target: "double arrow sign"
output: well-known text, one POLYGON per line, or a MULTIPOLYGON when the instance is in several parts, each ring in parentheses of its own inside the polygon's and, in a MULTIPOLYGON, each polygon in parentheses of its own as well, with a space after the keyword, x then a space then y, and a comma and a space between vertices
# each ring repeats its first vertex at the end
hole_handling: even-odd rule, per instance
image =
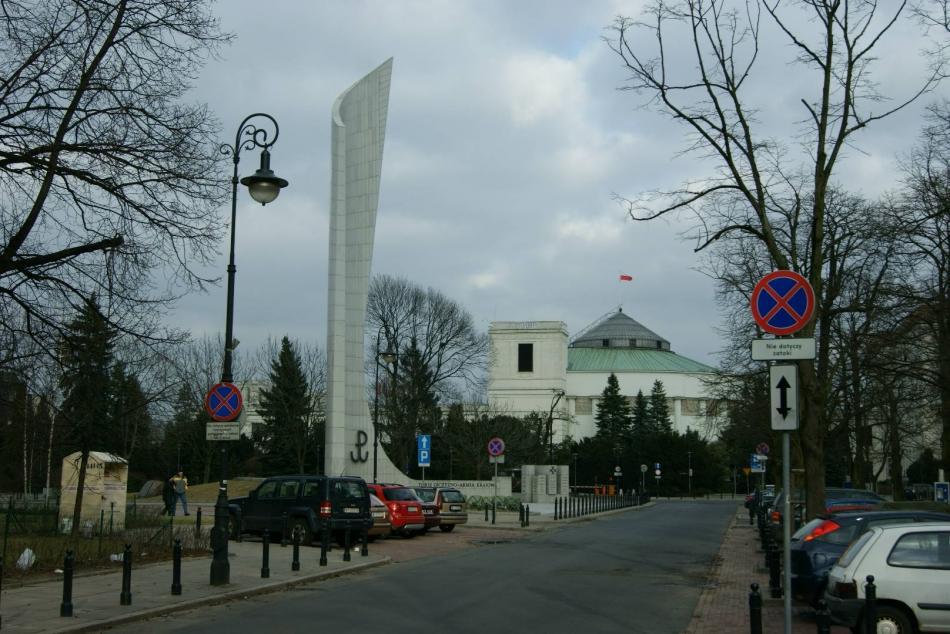
POLYGON ((799 424, 798 405, 797 365, 772 365, 770 369, 771 421, 771 429, 778 431, 788 431, 798 429, 799 424))

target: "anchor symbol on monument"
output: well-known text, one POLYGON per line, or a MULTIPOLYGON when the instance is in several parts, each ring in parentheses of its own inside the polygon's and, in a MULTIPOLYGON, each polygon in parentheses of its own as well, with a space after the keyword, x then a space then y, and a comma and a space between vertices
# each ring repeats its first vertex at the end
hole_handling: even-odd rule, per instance
POLYGON ((357 433, 356 450, 356 454, 351 450, 350 455, 351 461, 357 463, 363 463, 367 462, 369 458, 369 454, 368 449, 364 454, 363 449, 368 443, 368 434, 363 430, 358 430, 357 433))

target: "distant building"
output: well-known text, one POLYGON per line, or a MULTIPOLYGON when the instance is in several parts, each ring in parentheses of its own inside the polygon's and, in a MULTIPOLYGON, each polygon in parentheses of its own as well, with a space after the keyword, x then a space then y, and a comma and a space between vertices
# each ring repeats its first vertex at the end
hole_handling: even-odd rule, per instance
POLYGON ((674 353, 669 342, 618 309, 593 325, 570 341, 566 325, 561 321, 493 322, 489 329, 491 352, 488 391, 489 406, 496 410, 521 417, 535 411, 554 418, 554 442, 558 442, 568 435, 577 440, 596 435, 595 417, 597 406, 610 374, 616 374, 622 393, 633 403, 639 390, 648 398, 656 379, 661 381, 668 399, 670 413, 674 428, 681 433, 690 428, 706 436, 708 418, 718 415, 718 403, 709 396, 705 381, 714 377, 715 368, 674 353))

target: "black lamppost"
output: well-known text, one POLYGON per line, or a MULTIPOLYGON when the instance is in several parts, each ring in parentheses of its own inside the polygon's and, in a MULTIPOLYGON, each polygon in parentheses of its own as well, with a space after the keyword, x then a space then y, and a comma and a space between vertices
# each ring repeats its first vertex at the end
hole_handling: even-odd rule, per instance
MULTIPOLYGON (((276 176, 270 168, 270 149, 279 137, 279 127, 273 117, 264 113, 254 113, 243 120, 237 130, 234 145, 222 144, 219 149, 223 154, 231 156, 233 161, 231 223, 229 263, 227 269, 227 301, 224 358, 221 383, 233 383, 232 364, 234 343, 233 330, 235 259, 235 233, 238 182, 248 187, 251 198, 264 205, 276 199, 282 189, 288 185, 288 181, 276 176), (251 150, 261 147, 260 168, 253 174, 238 181, 238 167, 241 150, 251 150), (268 130, 250 122, 255 119, 267 119, 273 127, 273 138, 268 130)), ((227 494, 227 451, 225 443, 222 448, 222 467, 218 498, 215 505, 215 521, 212 533, 213 556, 210 573, 210 585, 225 585, 229 583, 228 540, 228 526, 229 520, 227 494)))
POLYGON ((549 464, 554 464, 553 431, 553 413, 560 400, 565 395, 565 391, 560 389, 554 389, 554 397, 549 411, 549 415, 547 423, 547 429, 549 444, 549 464))
POLYGON ((387 364, 387 366, 395 364, 397 358, 397 354, 391 350, 387 335, 387 346, 385 351, 380 352, 380 336, 386 325, 382 325, 378 330, 375 343, 375 371, 374 390, 375 388, 373 419, 373 430, 374 434, 373 445, 373 483, 377 483, 378 469, 378 455, 379 433, 378 427, 379 399, 380 386, 379 381, 379 369, 381 360, 387 364))

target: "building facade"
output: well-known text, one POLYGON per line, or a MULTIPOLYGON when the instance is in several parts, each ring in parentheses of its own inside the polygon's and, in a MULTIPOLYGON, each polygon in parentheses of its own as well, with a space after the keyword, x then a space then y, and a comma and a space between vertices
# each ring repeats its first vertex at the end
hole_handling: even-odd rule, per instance
POLYGON ((522 416, 535 412, 553 420, 554 440, 558 443, 568 436, 576 440, 595 435, 597 405, 611 373, 617 376, 621 391, 632 403, 640 390, 648 398, 656 380, 661 381, 668 399, 670 413, 674 428, 682 434, 689 428, 705 436, 709 426, 710 418, 718 415, 718 403, 709 396, 708 383, 715 375, 716 369, 672 352, 670 342, 619 310, 605 317, 573 339, 569 339, 566 325, 560 321, 494 322, 490 325, 491 360, 489 372, 488 397, 490 406, 497 411, 522 416))

